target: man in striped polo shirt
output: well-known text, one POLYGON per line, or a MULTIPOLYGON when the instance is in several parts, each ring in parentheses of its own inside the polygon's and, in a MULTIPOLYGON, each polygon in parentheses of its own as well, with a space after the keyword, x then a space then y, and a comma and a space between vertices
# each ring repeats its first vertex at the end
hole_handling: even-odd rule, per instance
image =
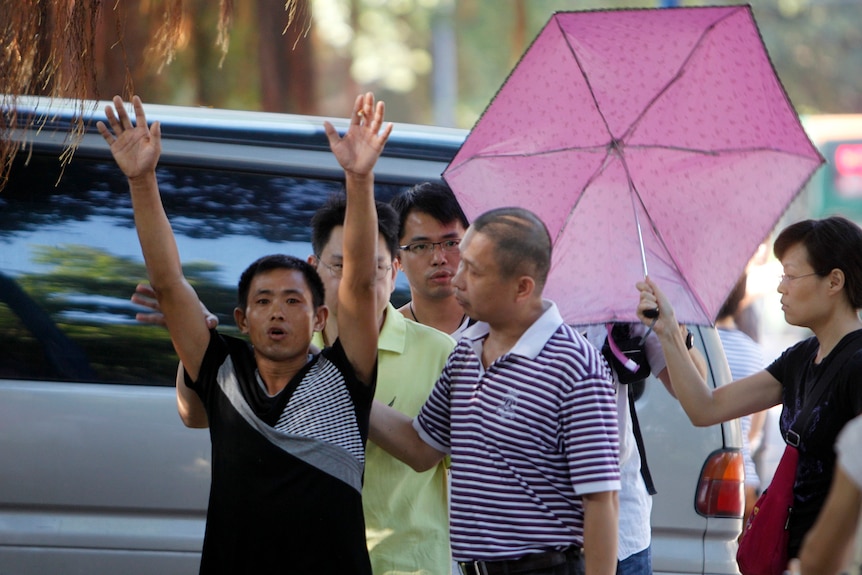
POLYGON ((461 262, 453 281, 457 300, 477 323, 465 331, 421 412, 412 420, 376 401, 372 411, 370 439, 417 470, 428 469, 449 452, 452 459, 451 540, 454 557, 464 574, 520 573, 569 574, 585 569, 588 575, 616 573, 619 455, 614 384, 599 352, 564 322, 554 303, 541 299, 550 264, 551 242, 546 227, 532 212, 517 208, 503 208, 483 214, 471 225, 460 244, 461 262))

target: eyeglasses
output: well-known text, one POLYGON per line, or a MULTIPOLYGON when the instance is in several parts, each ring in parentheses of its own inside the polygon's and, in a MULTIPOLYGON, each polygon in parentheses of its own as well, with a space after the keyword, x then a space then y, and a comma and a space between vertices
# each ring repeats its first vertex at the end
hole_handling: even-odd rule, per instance
MULTIPOLYGON (((328 264, 321 259, 320 256, 316 256, 319 264, 327 269, 332 278, 339 279, 343 277, 343 264, 328 264)), ((392 265, 382 265, 378 264, 377 267, 376 279, 382 279, 392 270, 392 265)))
POLYGON ((791 282, 798 279, 815 275, 818 275, 817 272, 807 273, 808 274, 796 275, 797 276, 787 274, 783 274, 778 278, 780 279, 779 283, 783 283, 786 281, 791 282))
POLYGON ((410 252, 411 254, 418 255, 429 254, 433 253, 435 247, 439 246, 442 252, 454 253, 458 251, 459 246, 461 239, 448 239, 437 242, 417 242, 405 245, 399 246, 399 249, 410 252))

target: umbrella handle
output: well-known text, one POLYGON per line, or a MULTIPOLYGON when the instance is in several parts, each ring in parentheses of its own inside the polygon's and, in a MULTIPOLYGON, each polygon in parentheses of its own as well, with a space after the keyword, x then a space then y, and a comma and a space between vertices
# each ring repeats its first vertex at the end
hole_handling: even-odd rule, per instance
POLYGON ((639 345, 643 345, 647 337, 652 331, 659 316, 660 312, 659 307, 654 307, 656 308, 644 310, 642 313, 645 317, 652 320, 648 327, 647 331, 643 335, 640 340, 639 345))
POLYGON ((650 312, 650 314, 654 314, 652 320, 647 329, 639 341, 638 345, 643 346, 648 336, 652 331, 657 320, 658 316, 658 310, 657 308, 654 310, 645 310, 644 315, 648 317, 647 312, 650 312))

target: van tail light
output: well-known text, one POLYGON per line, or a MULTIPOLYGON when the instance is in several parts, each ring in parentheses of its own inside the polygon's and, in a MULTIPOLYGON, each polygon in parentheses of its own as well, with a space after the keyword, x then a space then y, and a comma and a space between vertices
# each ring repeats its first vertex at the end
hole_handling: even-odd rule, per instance
POLYGON ((744 506, 744 465, 741 450, 722 450, 712 453, 703 467, 699 481, 696 497, 696 511, 701 515, 708 517, 742 517, 744 506))

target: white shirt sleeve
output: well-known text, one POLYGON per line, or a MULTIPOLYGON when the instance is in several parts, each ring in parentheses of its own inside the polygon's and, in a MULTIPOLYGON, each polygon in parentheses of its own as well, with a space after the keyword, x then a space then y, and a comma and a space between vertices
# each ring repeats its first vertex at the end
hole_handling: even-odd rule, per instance
POLYGON ((836 450, 839 464, 858 487, 862 489, 862 447, 862 414, 847 423, 839 435, 836 442, 836 450))

